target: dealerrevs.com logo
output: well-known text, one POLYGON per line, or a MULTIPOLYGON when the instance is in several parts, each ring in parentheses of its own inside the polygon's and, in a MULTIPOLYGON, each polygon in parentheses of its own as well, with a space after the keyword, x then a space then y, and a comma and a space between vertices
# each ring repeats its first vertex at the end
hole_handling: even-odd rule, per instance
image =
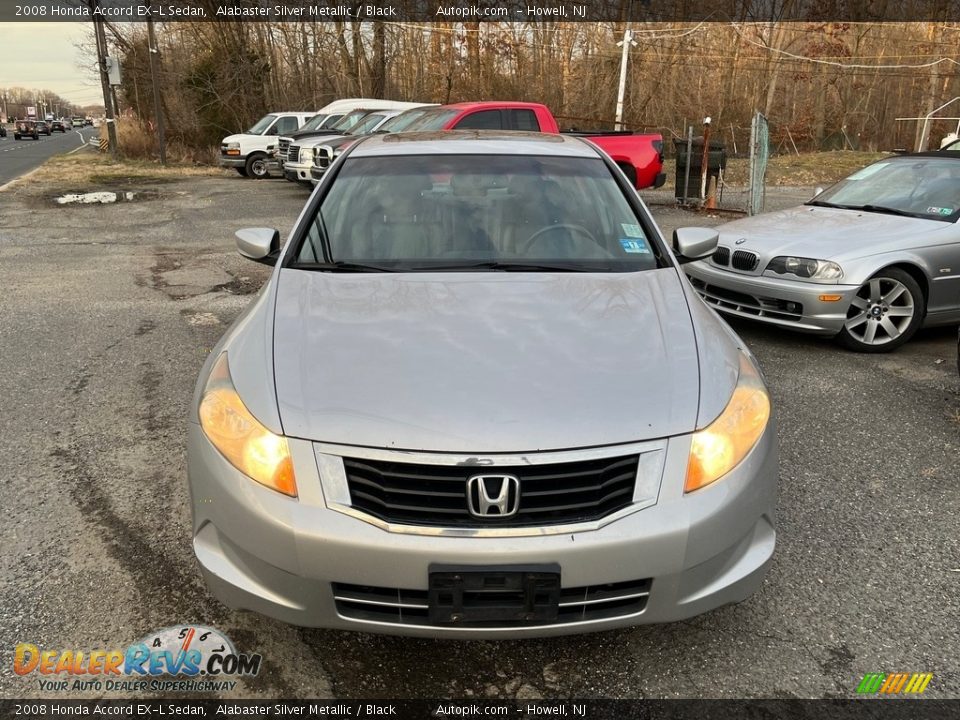
POLYGON ((232 690, 238 682, 229 678, 240 676, 254 676, 259 672, 262 655, 238 653, 229 638, 218 630, 201 626, 185 625, 165 628, 150 634, 123 649, 98 650, 44 649, 29 643, 17 644, 14 654, 14 672, 22 677, 36 675, 41 691, 162 691, 209 691, 232 690))

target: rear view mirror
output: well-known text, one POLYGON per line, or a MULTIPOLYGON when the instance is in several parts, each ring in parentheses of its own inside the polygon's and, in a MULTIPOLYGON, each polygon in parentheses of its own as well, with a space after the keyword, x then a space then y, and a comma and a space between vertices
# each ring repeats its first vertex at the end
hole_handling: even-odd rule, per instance
POLYGON ((684 263, 706 258, 710 256, 716 251, 719 238, 718 232, 712 228, 690 227, 676 229, 673 234, 673 249, 679 262, 684 263))
POLYGON ((280 238, 278 229, 270 228, 256 227, 237 230, 235 234, 237 247, 240 254, 246 258, 270 265, 275 264, 280 252, 280 238))

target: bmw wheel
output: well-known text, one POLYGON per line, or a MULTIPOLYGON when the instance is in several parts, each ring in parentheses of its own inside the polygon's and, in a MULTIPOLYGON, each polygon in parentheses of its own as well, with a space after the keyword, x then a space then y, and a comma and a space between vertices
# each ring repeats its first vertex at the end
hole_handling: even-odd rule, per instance
POLYGON ((245 166, 248 176, 257 179, 269 178, 269 174, 266 156, 262 154, 252 154, 247 160, 245 166))
POLYGON ((897 268, 888 268, 877 273, 860 288, 850 305, 843 328, 837 337, 839 342, 848 349, 859 352, 876 353, 893 351, 909 340, 919 327, 925 314, 925 298, 916 280, 906 272, 897 268))

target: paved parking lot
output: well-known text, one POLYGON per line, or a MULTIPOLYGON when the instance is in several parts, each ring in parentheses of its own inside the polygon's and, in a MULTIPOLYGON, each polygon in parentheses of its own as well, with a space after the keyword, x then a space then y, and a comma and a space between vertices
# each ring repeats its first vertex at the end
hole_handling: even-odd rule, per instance
MULTIPOLYGON (((217 627, 243 650, 264 655, 261 675, 239 686, 230 697, 850 697, 864 672, 933 672, 929 696, 959 697, 960 617, 960 384, 956 364, 956 328, 923 332, 895 355, 852 355, 825 341, 742 323, 735 325, 762 362, 776 405, 781 436, 781 493, 778 552, 762 591, 747 601, 683 623, 577 637, 516 642, 466 642, 411 640, 289 627, 249 613, 229 611, 206 594, 192 557, 184 456, 185 420, 197 372, 214 343, 267 276, 269 268, 241 259, 233 249, 233 229, 254 224, 289 228, 307 193, 283 181, 254 182, 225 175, 158 184, 155 198, 103 207, 55 207, 41 186, 0 192, 0 348, 0 456, 6 460, 0 495, 7 519, 0 527, 0 566, 0 635, 7 639, 0 668, 0 697, 46 696, 34 679, 13 675, 11 648, 20 641, 58 649, 121 647, 155 629, 190 622, 217 627)), ((652 207, 664 228, 721 221, 660 205, 652 207)))

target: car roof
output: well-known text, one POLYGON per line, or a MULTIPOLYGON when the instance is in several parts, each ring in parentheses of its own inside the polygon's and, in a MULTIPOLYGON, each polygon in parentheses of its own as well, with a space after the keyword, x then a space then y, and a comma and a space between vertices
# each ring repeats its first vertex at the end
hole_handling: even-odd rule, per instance
POLYGON ((876 162, 888 161, 892 159, 903 158, 937 158, 941 159, 946 158, 960 159, 960 146, 957 150, 949 149, 935 150, 920 152, 898 154, 889 158, 885 158, 876 162))
POLYGON ((372 135, 357 143, 351 155, 357 157, 458 154, 465 155, 496 155, 513 154, 531 156, 549 156, 599 158, 599 153, 593 146, 577 138, 562 135, 515 131, 490 131, 456 130, 454 131, 418 132, 372 135))
POLYGON ((485 108, 502 109, 532 109, 544 107, 541 103, 536 103, 517 101, 468 101, 466 102, 454 103, 442 106, 443 109, 450 109, 469 110, 485 108))

